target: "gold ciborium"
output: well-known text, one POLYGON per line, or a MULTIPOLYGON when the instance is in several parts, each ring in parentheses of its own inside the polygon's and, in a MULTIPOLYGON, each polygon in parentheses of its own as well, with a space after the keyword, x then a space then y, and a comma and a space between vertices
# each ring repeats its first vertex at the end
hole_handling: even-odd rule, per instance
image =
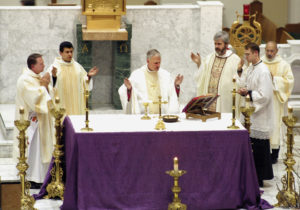
POLYGON ((144 116, 141 117, 142 120, 150 120, 151 118, 152 117, 148 116, 148 110, 149 102, 145 102, 143 103, 145 112, 144 116))
POLYGON ((284 116, 282 119, 285 124, 287 127, 287 148, 286 159, 284 159, 284 163, 286 166, 286 175, 283 176, 281 180, 282 184, 282 190, 279 191, 276 197, 278 201, 278 203, 274 205, 278 207, 278 206, 286 208, 297 207, 297 206, 299 202, 299 196, 297 192, 295 190, 295 182, 293 174, 294 168, 293 170, 293 166, 296 162, 293 157, 293 152, 294 138, 293 129, 297 121, 297 118, 291 113, 293 113, 293 109, 292 108, 288 108, 288 116, 284 116))
POLYGON ((26 180, 26 172, 28 168, 28 165, 26 161, 28 159, 25 157, 26 149, 26 142, 27 138, 25 134, 26 129, 30 126, 30 121, 26 120, 24 120, 24 108, 20 106, 19 114, 20 112, 20 120, 13 121, 15 125, 19 131, 19 135, 17 138, 19 141, 19 149, 20 153, 19 162, 16 167, 19 171, 20 178, 21 184, 21 210, 36 210, 36 208, 34 208, 35 200, 32 196, 31 197, 29 191, 30 187, 30 183, 26 180))
POLYGON ((155 127, 156 130, 163 130, 167 129, 165 127, 165 125, 162 119, 161 110, 161 106, 162 104, 166 104, 168 103, 167 101, 163 101, 161 100, 162 98, 161 96, 157 97, 159 98, 158 102, 153 102, 153 104, 158 104, 159 106, 159 119, 155 127))
POLYGON ((239 129, 239 128, 236 124, 235 126, 236 116, 235 118, 236 104, 235 106, 236 102, 236 80, 237 79, 233 78, 233 84, 232 99, 232 125, 227 127, 229 129, 239 129))
POLYGON ((250 117, 253 113, 255 111, 255 107, 251 106, 249 106, 250 100, 250 98, 248 94, 246 97, 246 106, 240 107, 242 114, 244 115, 245 121, 244 125, 247 130, 248 130, 248 131, 250 135, 250 130, 251 124, 250 117))
POLYGON ((89 91, 87 90, 86 89, 84 93, 86 105, 85 112, 86 110, 86 118, 85 123, 86 127, 85 128, 81 128, 81 131, 93 131, 93 129, 89 127, 89 117, 88 119, 89 113, 88 101, 89 99, 89 91))
POLYGON ((55 120, 55 127, 56 131, 55 135, 56 139, 56 143, 54 146, 53 156, 54 158, 54 165, 50 172, 50 173, 52 177, 51 181, 52 182, 47 185, 46 190, 48 194, 44 198, 48 199, 58 197, 62 200, 64 200, 64 191, 65 189, 64 184, 62 180, 63 174, 63 170, 60 164, 61 164, 61 158, 62 158, 64 154, 62 150, 63 145, 61 144, 62 132, 62 124, 61 120, 65 113, 65 109, 59 107, 59 101, 60 101, 58 97, 56 97, 55 100, 55 107, 50 110, 51 114, 54 116, 55 120))
POLYGON ((186 205, 181 203, 181 201, 179 197, 179 192, 180 194, 181 189, 179 186, 179 177, 180 177, 186 173, 186 171, 184 170, 179 170, 178 167, 178 159, 176 156, 174 159, 174 170, 167 171, 165 172, 174 178, 174 186, 172 187, 172 191, 174 194, 173 202, 168 204, 168 210, 186 210, 187 208, 187 206, 186 205))

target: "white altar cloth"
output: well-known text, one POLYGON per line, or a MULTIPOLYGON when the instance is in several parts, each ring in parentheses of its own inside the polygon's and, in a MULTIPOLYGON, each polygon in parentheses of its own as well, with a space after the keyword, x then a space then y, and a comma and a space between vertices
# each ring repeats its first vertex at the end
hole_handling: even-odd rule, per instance
MULTIPOLYGON (((199 119, 195 119, 191 118, 187 119, 186 118, 184 113, 179 115, 179 121, 171 123, 165 123, 166 130, 162 131, 158 131, 154 128, 158 120, 158 115, 151 116, 151 120, 141 120, 142 115, 111 114, 97 115, 89 115, 89 127, 93 128, 94 132, 98 132, 102 133, 109 132, 150 132, 179 131, 209 131, 213 130, 218 131, 225 131, 223 130, 233 131, 226 127, 229 126, 233 123, 231 122, 232 114, 230 113, 222 113, 220 121, 218 118, 213 118, 209 119, 205 122, 203 122, 199 119)), ((84 132, 79 129, 85 127, 85 115, 72 115, 74 116, 69 116, 73 125, 75 132, 84 132)), ((240 129, 245 130, 245 129, 240 122, 236 119, 236 125, 240 127, 240 129)))

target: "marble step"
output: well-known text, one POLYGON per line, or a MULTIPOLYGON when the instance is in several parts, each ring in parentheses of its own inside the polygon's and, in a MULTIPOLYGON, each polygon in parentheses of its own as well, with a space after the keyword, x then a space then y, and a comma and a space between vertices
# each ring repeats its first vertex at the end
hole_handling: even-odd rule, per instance
POLYGON ((13 140, 0 140, 0 158, 12 158, 13 150, 13 140))
POLYGON ((15 105, 13 104, 0 104, 0 130, 2 134, 3 138, 3 139, 10 140, 14 139, 14 123, 15 109, 15 105))

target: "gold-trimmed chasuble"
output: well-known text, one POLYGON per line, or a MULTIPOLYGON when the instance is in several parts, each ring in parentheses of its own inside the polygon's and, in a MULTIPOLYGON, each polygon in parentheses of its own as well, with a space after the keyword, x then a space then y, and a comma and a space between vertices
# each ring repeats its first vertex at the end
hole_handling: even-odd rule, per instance
MULTIPOLYGON (((210 79, 208 87, 208 94, 218 95, 218 86, 220 78, 222 74, 222 71, 226 62, 226 60, 227 58, 216 57, 213 64, 211 72, 210 79)), ((216 112, 216 102, 217 102, 216 100, 210 105, 209 110, 212 111, 216 112)))
MULTIPOLYGON (((149 70, 145 71, 146 85, 147 86, 148 100, 152 101, 156 101, 159 96, 161 96, 159 80, 158 73, 157 71, 147 71, 149 70)), ((159 108, 158 104, 149 103, 149 113, 152 114, 158 114, 159 112, 159 108)))

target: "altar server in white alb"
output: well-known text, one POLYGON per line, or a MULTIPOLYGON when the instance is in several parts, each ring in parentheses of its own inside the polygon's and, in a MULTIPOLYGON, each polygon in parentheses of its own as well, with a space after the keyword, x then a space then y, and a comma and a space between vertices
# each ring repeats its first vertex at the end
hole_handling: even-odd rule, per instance
POLYGON ((176 76, 175 80, 171 78, 171 76, 169 72, 161 68, 160 69, 161 59, 161 55, 159 51, 155 49, 147 51, 147 64, 136 70, 132 72, 130 77, 124 79, 124 83, 119 89, 119 93, 123 109, 125 113, 132 114, 139 114, 144 112, 143 102, 149 102, 149 114, 159 114, 159 108, 157 104, 153 104, 152 102, 158 101, 158 97, 161 96, 163 101, 167 101, 168 103, 162 105, 162 113, 179 113, 179 99, 180 85, 183 80, 183 76, 179 74, 176 76))
MULTIPOLYGON (((44 69, 44 62, 42 56, 39 54, 33 54, 28 57, 27 62, 28 68, 24 69, 23 73, 18 79, 17 84, 16 107, 15 119, 20 120, 19 110, 20 106, 24 108, 24 119, 30 120, 30 125, 27 130, 28 142, 28 161, 29 167, 27 171, 27 180, 42 184, 48 169, 49 163, 50 163, 55 142, 53 118, 50 113, 50 108, 54 106, 52 100, 53 92, 52 87, 49 85, 50 81, 50 76, 48 72, 44 76, 40 76, 44 69)), ((19 157, 18 140, 14 140, 14 158, 19 157)))
POLYGON ((273 97, 274 107, 274 125, 275 125, 273 133, 270 140, 272 152, 271 156, 273 164, 277 162, 280 144, 284 137, 284 133, 282 123, 282 118, 284 115, 284 110, 287 110, 287 102, 290 95, 292 91, 294 84, 294 77, 290 65, 277 54, 278 50, 276 42, 271 41, 266 44, 265 52, 265 56, 261 59, 267 66, 271 73, 274 87, 273 97))
POLYGON ((91 68, 88 73, 85 70, 80 64, 73 59, 73 51, 74 49, 72 43, 65 41, 60 44, 59 49, 60 53, 60 57, 55 58, 54 62, 47 71, 51 74, 51 84, 56 88, 58 97, 59 97, 61 102, 61 106, 65 108, 67 115, 79 115, 85 113, 85 107, 84 90, 88 89, 92 90, 93 83, 91 78, 96 75, 99 71, 97 67, 91 68))
POLYGON ((238 69, 239 75, 238 82, 239 80, 241 88, 237 92, 243 96, 249 95, 255 110, 250 119, 252 124, 251 125, 250 137, 252 144, 254 158, 259 184, 262 188, 263 184, 263 180, 268 180, 273 178, 273 174, 270 150, 270 136, 272 135, 274 122, 273 119, 274 115, 273 104, 273 88, 271 75, 267 67, 260 59, 259 54, 260 50, 258 45, 254 43, 250 43, 245 46, 245 57, 249 64, 249 67, 243 71, 242 69, 238 69))
MULTIPOLYGON (((238 65, 241 59, 228 48, 229 42, 229 37, 228 33, 224 31, 220 31, 215 34, 214 38, 215 52, 210 54, 201 61, 200 53, 195 54, 191 52, 191 58, 197 65, 199 69, 194 75, 197 86, 197 95, 215 94, 219 95, 218 99, 208 108, 212 111, 223 112, 223 113, 228 112, 228 113, 232 112, 232 96, 233 82, 232 84, 233 77, 237 77, 237 72, 238 65)), ((240 97, 238 95, 237 100, 237 104, 239 104, 240 97)), ((238 106, 237 107, 237 114, 238 112, 238 106)))

